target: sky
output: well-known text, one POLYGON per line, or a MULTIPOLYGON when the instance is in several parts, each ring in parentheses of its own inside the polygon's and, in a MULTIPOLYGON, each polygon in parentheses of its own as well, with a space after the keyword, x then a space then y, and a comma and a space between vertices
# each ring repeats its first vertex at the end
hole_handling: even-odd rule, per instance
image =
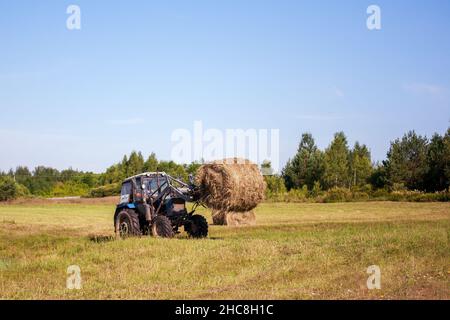
POLYGON ((0 171, 26 164, 32 168, 39 165, 101 172, 133 150, 140 150, 146 156, 153 152, 161 159, 170 159, 173 146, 172 133, 178 128, 193 129, 194 121, 202 121, 203 128, 232 129, 280 129, 279 154, 281 166, 295 154, 302 132, 311 132, 321 150, 326 148, 337 131, 344 131, 351 147, 357 140, 369 146, 374 162, 385 159, 390 142, 410 130, 429 137, 436 132, 443 134, 450 125, 450 2, 446 0, 418 1, 334 1, 203 0, 155 1, 49 1, 0 0, 0 171), (366 25, 368 5, 377 4, 381 10, 381 30, 369 30, 366 25), (66 26, 68 5, 78 5, 81 11, 81 30, 69 30, 66 26))

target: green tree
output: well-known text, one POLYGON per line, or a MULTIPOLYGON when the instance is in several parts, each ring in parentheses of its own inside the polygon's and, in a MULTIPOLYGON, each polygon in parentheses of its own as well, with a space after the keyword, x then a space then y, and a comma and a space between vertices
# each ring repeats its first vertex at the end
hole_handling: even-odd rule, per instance
POLYGON ((282 194, 286 192, 286 187, 284 183, 284 179, 278 175, 265 175, 264 178, 267 186, 266 190, 266 194, 269 196, 272 194, 282 194))
POLYGON ((157 170, 158 166, 158 161, 156 157, 155 153, 152 152, 145 162, 144 165, 144 171, 149 172, 154 172, 157 170))
POLYGON ((174 161, 160 161, 158 165, 157 171, 162 172, 164 172, 176 178, 179 178, 185 181, 189 180, 188 179, 188 175, 183 166, 175 163, 174 161))
POLYGON ((450 129, 449 127, 444 137, 444 142, 443 140, 444 148, 444 153, 443 157, 444 167, 444 174, 446 178, 446 182, 447 188, 449 187, 450 183, 450 129))
POLYGON ((110 184, 122 181, 126 176, 126 173, 124 173, 122 164, 116 164, 111 166, 110 166, 102 176, 100 180, 102 185, 110 184))
POLYGON ((403 139, 396 139, 391 145, 387 155, 386 165, 390 185, 399 184, 404 184, 409 189, 425 190, 425 181, 428 170, 427 157, 427 146, 428 142, 427 138, 416 134, 414 131, 410 131, 401 138, 403 139))
POLYGON ((283 171, 283 176, 288 189, 296 188, 300 188, 306 185, 311 191, 315 182, 321 180, 324 172, 324 154, 318 149, 312 136, 310 133, 304 133, 301 140, 296 154, 292 160, 289 160, 283 171))
POLYGON ((32 182, 30 188, 31 192, 36 195, 46 196, 50 195, 53 188, 58 181, 60 175, 58 170, 49 167, 39 166, 34 169, 32 182))
POLYGON ((324 179, 324 184, 327 188, 336 187, 343 187, 348 186, 349 178, 349 151, 347 143, 347 138, 343 132, 339 132, 334 135, 334 139, 329 146, 325 151, 325 161, 324 179))
POLYGON ((127 169, 126 167, 127 176, 132 176, 143 172, 144 164, 144 159, 141 153, 142 152, 138 152, 134 151, 130 154, 130 156, 127 162, 127 169))
POLYGON ((427 155, 427 161, 428 171, 426 175, 426 189, 429 191, 440 191, 445 189, 449 186, 449 182, 445 174, 446 161, 445 156, 446 156, 445 143, 445 138, 436 133, 432 137, 428 146, 427 155))
POLYGON ((121 163, 118 164, 118 169, 120 173, 120 179, 118 180, 122 180, 128 177, 128 159, 127 155, 124 155, 122 159, 121 163))
POLYGON ((195 176, 197 172, 201 165, 201 163, 194 161, 185 167, 185 170, 187 174, 191 174, 195 176))
POLYGON ((372 165, 370 152, 365 144, 361 145, 357 141, 354 146, 353 150, 350 151, 349 163, 350 167, 351 183, 349 183, 353 186, 361 186, 365 185, 372 172, 372 165))
POLYGON ((28 194, 28 191, 26 187, 17 183, 14 179, 9 176, 4 176, 0 177, 0 201, 6 201, 15 199, 21 196, 28 194))
POLYGON ((90 188, 94 187, 97 183, 97 178, 95 174, 91 172, 81 173, 81 183, 86 185, 90 188))
POLYGON ((29 189, 30 189, 32 182, 32 174, 28 168, 29 167, 24 166, 20 166, 16 168, 14 175, 16 182, 23 185, 29 189))
POLYGON ((75 181, 79 181, 80 176, 80 172, 77 171, 72 169, 73 168, 68 168, 70 169, 62 170, 59 176, 59 180, 63 182, 75 181))
POLYGON ((371 175, 369 178, 369 182, 372 186, 372 187, 376 189, 380 189, 384 188, 389 184, 388 179, 386 167, 385 162, 381 163, 383 164, 376 163, 374 167, 371 175))

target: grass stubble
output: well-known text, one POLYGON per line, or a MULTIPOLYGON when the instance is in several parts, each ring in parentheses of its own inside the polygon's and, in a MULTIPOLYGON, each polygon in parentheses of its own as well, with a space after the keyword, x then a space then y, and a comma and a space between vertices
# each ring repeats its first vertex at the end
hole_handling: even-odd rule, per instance
MULTIPOLYGON (((82 203, 60 204, 20 204, 0 205, 0 299, 449 299, 450 253, 449 247, 450 207, 447 203, 366 202, 362 203, 310 204, 263 203, 256 209, 257 225, 240 227, 210 226, 209 238, 200 240, 191 239, 183 232, 173 239, 160 239, 145 237, 120 240, 114 237, 112 222, 114 206, 108 203, 82 203), (82 290, 70 290, 66 288, 67 268, 70 264, 81 267, 82 290), (366 282, 369 275, 366 271, 369 265, 378 265, 381 270, 381 290, 368 290, 366 282)), ((203 209, 200 213, 205 215, 211 224, 211 213, 203 209)))

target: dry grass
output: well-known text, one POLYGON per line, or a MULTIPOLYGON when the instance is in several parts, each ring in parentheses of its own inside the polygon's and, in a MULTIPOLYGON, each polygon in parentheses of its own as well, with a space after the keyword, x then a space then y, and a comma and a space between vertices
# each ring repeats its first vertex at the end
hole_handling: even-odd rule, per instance
POLYGON ((450 207, 447 203, 401 203, 379 202, 324 204, 261 204, 256 210, 258 225, 234 228, 211 225, 209 238, 202 240, 187 239, 184 232, 174 239, 139 238, 114 241, 112 221, 113 206, 108 204, 85 204, 0 205, 0 299, 83 299, 87 298, 102 299, 175 299, 323 299, 413 299, 424 298, 449 299, 450 253, 449 247, 450 207), (81 266, 83 290, 66 290, 65 285, 67 267, 73 264, 81 266), (369 291, 366 287, 367 267, 374 264, 380 265, 382 274, 382 289, 369 291))

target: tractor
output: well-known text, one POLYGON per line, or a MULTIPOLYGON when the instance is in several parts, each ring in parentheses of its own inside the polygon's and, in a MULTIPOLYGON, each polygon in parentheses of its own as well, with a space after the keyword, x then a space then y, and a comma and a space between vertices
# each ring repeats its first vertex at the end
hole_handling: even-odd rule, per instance
POLYGON ((188 184, 163 172, 147 172, 130 177, 123 181, 121 189, 120 201, 116 208, 114 216, 114 225, 116 235, 123 237, 147 235, 152 235, 156 237, 170 238, 179 233, 179 229, 182 225, 189 236, 195 238, 203 238, 207 236, 208 232, 208 224, 205 217, 194 213, 197 208, 200 204, 199 188, 194 185, 191 175, 188 184), (194 202, 192 209, 189 213, 186 206, 186 202, 194 202))

